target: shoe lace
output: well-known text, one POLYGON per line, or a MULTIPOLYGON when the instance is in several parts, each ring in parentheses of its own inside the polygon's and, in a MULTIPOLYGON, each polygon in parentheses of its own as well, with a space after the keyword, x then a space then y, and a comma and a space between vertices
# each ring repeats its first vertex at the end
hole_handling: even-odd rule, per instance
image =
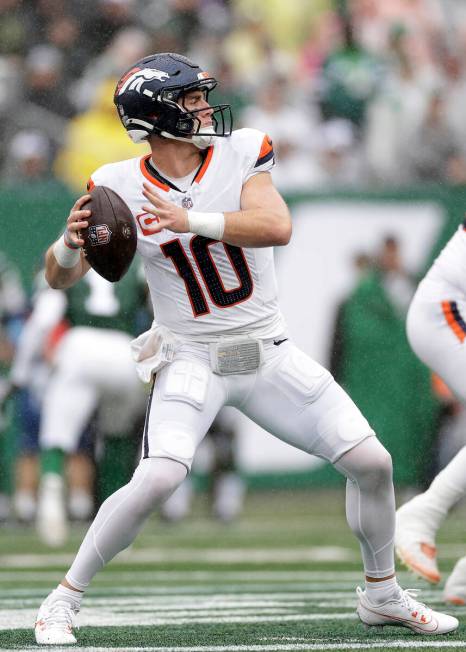
POLYGON ((44 619, 47 625, 55 627, 65 628, 67 626, 73 628, 75 624, 75 620, 77 612, 77 609, 72 606, 68 601, 56 600, 49 607, 49 612, 44 619))
POLYGON ((430 619, 432 611, 428 606, 416 599, 421 590, 418 589, 400 589, 400 599, 403 606, 410 611, 412 617, 416 618, 421 621, 427 617, 430 619))

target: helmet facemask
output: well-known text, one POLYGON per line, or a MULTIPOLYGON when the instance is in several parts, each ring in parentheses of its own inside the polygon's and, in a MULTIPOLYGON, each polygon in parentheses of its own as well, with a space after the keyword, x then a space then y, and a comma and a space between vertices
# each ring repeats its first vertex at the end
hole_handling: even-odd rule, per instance
POLYGON ((181 87, 171 87, 160 91, 153 106, 154 112, 149 115, 136 118, 129 118, 123 115, 123 110, 119 108, 121 119, 133 142, 139 143, 144 141, 151 135, 159 135, 169 138, 191 143, 202 149, 211 145, 215 137, 225 137, 231 135, 233 123, 231 108, 229 104, 221 104, 210 106, 212 124, 203 127, 199 114, 205 112, 206 108, 191 110, 186 109, 183 104, 183 97, 191 91, 198 90, 205 92, 205 100, 218 83, 212 78, 181 87))
POLYGON ((166 119, 158 120, 154 126, 154 133, 158 132, 163 136, 194 144, 202 150, 212 144, 213 138, 229 136, 232 131, 232 118, 231 107, 225 104, 213 105, 208 108, 204 107, 200 109, 188 109, 183 102, 187 93, 198 90, 204 93, 206 102, 211 91, 218 83, 212 79, 193 85, 189 88, 185 87, 176 93, 171 89, 164 90, 160 94, 159 101, 167 107, 166 113, 170 115, 170 124, 165 126, 166 119), (203 126, 200 114, 205 112, 210 111, 211 124, 203 126))

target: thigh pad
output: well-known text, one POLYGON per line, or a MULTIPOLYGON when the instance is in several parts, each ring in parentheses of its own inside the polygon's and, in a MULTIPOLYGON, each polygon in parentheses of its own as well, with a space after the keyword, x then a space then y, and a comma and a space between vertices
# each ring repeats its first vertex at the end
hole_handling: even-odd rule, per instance
POLYGON ((282 360, 276 371, 275 378, 275 383, 288 397, 296 406, 303 407, 307 404, 314 402, 320 395, 327 385, 331 382, 332 378, 331 374, 322 366, 314 360, 294 346, 291 346, 287 354, 282 360))
POLYGON ((205 401, 209 384, 211 371, 205 366, 192 360, 175 360, 167 368, 160 391, 162 400, 182 401, 189 404, 200 410, 203 408, 205 401))

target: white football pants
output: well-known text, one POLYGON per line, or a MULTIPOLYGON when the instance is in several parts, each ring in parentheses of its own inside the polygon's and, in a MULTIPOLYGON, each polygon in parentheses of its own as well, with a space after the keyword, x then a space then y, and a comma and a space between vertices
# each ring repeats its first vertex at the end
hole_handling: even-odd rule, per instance
POLYGON ((44 397, 40 430, 40 444, 42 449, 59 448, 68 453, 76 451, 80 437, 93 415, 97 413, 99 432, 110 435, 126 435, 133 432, 135 420, 143 414, 146 397, 144 388, 137 375, 130 351, 131 336, 122 332, 106 329, 83 327, 74 327, 64 335, 57 348, 52 375, 44 397))
POLYGON ((142 459, 130 482, 103 503, 89 531, 67 576, 68 581, 76 588, 84 589, 98 570, 116 554, 130 544, 148 516, 181 482, 190 468, 195 451, 222 405, 233 405, 274 435, 296 447, 330 461, 348 478, 347 501, 348 522, 360 541, 366 573, 376 577, 385 577, 393 572, 394 503, 390 456, 374 436, 374 432, 353 402, 327 371, 288 341, 276 347, 271 340, 265 343, 264 362, 256 372, 240 375, 220 376, 211 371, 207 345, 189 343, 180 348, 174 361, 157 373, 148 404, 143 438, 142 459))
POLYGON ((407 334, 410 345, 417 356, 431 369, 442 378, 459 400, 466 404, 466 320, 466 298, 453 288, 449 291, 447 286, 440 287, 426 278, 420 285, 411 303, 407 318, 407 334))

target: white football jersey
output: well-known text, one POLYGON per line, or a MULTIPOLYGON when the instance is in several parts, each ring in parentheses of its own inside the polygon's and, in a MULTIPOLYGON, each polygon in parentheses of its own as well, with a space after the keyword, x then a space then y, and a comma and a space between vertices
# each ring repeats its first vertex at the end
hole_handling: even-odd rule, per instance
POLYGON ((253 175, 271 170, 274 160, 272 143, 264 133, 254 129, 239 129, 228 138, 219 138, 206 150, 204 159, 188 191, 182 192, 148 166, 149 155, 102 166, 91 176, 90 185, 104 185, 118 193, 131 209, 138 226, 138 251, 143 259, 157 323, 186 338, 201 341, 211 341, 221 336, 247 333, 262 339, 271 338, 283 333, 285 326, 277 301, 277 288, 274 267, 273 248, 242 248, 189 233, 178 234, 165 229, 160 234, 152 234, 146 229, 156 218, 142 209, 148 200, 142 195, 143 182, 150 181, 162 197, 181 206, 201 212, 224 212, 240 210, 240 199, 243 185, 253 175))
POLYGON ((432 281, 437 285, 447 285, 460 292, 466 295, 466 225, 460 225, 458 229, 448 242, 437 258, 428 272, 425 278, 427 282, 432 281))

